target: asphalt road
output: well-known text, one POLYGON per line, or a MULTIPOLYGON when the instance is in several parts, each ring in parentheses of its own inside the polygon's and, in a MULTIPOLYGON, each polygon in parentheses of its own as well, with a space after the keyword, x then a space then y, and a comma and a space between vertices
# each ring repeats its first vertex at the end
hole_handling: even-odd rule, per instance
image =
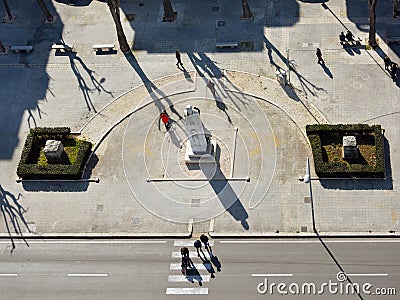
POLYGON ((59 240, 29 241, 29 247, 22 242, 18 242, 17 247, 12 253, 9 241, 0 241, 0 277, 1 299, 164 299, 173 298, 184 299, 206 297, 213 299, 281 299, 283 293, 285 299, 399 299, 400 287, 400 240, 325 240, 325 246, 318 240, 214 240, 212 244, 213 251, 218 260, 214 259, 212 270, 209 263, 202 264, 193 247, 193 240, 135 240, 63 241, 59 240), (183 244, 190 246, 192 260, 197 269, 185 277, 180 274, 180 248, 183 244), (361 288, 360 294, 345 294, 348 281, 339 281, 336 274, 342 271, 346 272, 350 281, 361 288), (393 293, 395 288, 398 295, 384 296, 376 296, 377 288, 386 288, 382 292, 393 293), (211 271, 215 270, 215 278, 211 278, 211 271), (313 284, 316 292, 322 293, 314 296, 313 284), (218 261, 221 268, 221 272, 217 271, 218 261), (295 294, 297 286, 301 295, 295 294))

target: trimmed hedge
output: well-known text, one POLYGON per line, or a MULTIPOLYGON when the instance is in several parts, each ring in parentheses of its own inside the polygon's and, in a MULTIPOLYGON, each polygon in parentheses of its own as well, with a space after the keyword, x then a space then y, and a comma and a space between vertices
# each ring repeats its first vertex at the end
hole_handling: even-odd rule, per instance
POLYGON ((50 139, 60 140, 62 141, 70 136, 70 129, 67 127, 57 127, 55 128, 35 128, 31 130, 26 139, 17 170, 17 175, 23 179, 81 179, 84 166, 90 154, 92 145, 90 142, 80 140, 79 146, 80 145, 76 160, 76 162, 72 164, 51 164, 44 166, 38 166, 36 156, 41 146, 40 141, 50 139))
POLYGON ((306 130, 311 146, 314 159, 314 163, 316 172, 319 177, 324 178, 384 178, 385 174, 384 143, 381 126, 379 125, 357 124, 340 124, 336 125, 326 124, 319 124, 315 125, 307 125, 306 130), (323 160, 323 147, 321 139, 321 135, 325 137, 330 135, 334 136, 359 135, 372 135, 374 138, 374 143, 376 154, 376 165, 372 166, 367 164, 336 162, 327 162, 323 160))

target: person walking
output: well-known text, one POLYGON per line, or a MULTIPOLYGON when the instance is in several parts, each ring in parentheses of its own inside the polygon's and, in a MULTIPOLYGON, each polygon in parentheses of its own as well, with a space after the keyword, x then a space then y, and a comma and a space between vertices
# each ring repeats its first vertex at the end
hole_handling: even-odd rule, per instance
POLYGON ((202 245, 201 247, 201 242, 198 240, 197 239, 194 243, 194 247, 196 248, 198 257, 200 257, 200 253, 201 249, 202 245))
POLYGON ((390 58, 387 56, 384 57, 385 70, 389 71, 390 69, 391 63, 392 63, 390 58))
POLYGON ((203 234, 200 237, 201 243, 202 241, 204 245, 206 250, 209 252, 211 258, 213 256, 211 246, 209 244, 209 240, 207 236, 203 234))
POLYGON ((317 48, 316 53, 317 59, 318 57, 318 62, 316 63, 321 64, 325 64, 323 59, 322 57, 322 53, 320 49, 321 48, 317 48))
POLYGON ((179 51, 177 49, 176 51, 176 57, 177 61, 176 65, 179 69, 179 66, 183 67, 183 64, 181 60, 181 55, 179 51))
POLYGON ((165 110, 160 114, 160 118, 163 123, 164 124, 167 131, 171 128, 171 120, 169 116, 166 112, 165 110))
POLYGON ((346 37, 343 31, 342 31, 340 35, 339 36, 340 42, 343 46, 344 43, 346 43, 346 37))

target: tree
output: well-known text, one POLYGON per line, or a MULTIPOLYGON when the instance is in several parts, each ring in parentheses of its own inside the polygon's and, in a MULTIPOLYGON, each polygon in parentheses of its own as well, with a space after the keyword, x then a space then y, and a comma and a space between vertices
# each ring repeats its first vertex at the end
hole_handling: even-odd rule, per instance
POLYGON ((248 19, 252 18, 253 14, 251 11, 248 3, 247 0, 242 0, 242 4, 243 12, 242 18, 247 19, 248 19))
POLYGON ((171 0, 162 0, 164 8, 164 18, 163 20, 167 22, 171 22, 175 20, 175 14, 173 10, 172 5, 170 1, 171 0))
POLYGON ((7 0, 3 0, 4 5, 7 13, 8 19, 11 20, 13 19, 13 14, 12 16, 10 8, 7 2, 7 0))
POLYGON ((400 0, 393 0, 393 17, 396 18, 399 16, 399 10, 400 0))
POLYGON ((375 10, 376 6, 378 0, 368 0, 369 13, 370 15, 369 19, 370 23, 369 34, 369 38, 368 43, 371 47, 375 47, 377 45, 376 36, 376 14, 375 10))
POLYGON ((107 0, 107 2, 116 27, 117 35, 120 48, 120 49, 123 53, 127 53, 130 52, 130 47, 128 43, 125 35, 123 29, 120 19, 120 9, 119 4, 120 6, 120 0, 107 0))
POLYGON ((5 47, 4 46, 0 40, 0 53, 5 53, 6 51, 5 47))
POLYGON ((54 17, 50 12, 47 7, 44 3, 43 0, 37 0, 38 3, 42 10, 45 15, 46 21, 51 23, 54 22, 54 17))

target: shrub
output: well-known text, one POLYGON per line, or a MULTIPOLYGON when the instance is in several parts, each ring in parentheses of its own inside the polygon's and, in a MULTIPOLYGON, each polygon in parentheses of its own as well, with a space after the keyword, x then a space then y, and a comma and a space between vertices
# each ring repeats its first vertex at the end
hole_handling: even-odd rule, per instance
POLYGON ((17 175, 23 179, 80 179, 82 176, 83 169, 90 153, 92 145, 91 143, 83 140, 79 140, 72 136, 71 136, 69 127, 60 127, 56 128, 36 128, 31 130, 26 139, 24 147, 22 151, 21 158, 17 170, 17 175), (79 149, 76 156, 76 160, 68 164, 39 164, 38 162, 40 150, 47 139, 52 139, 64 141, 73 138, 78 141, 79 149))
POLYGON ((337 177, 356 178, 364 178, 368 177, 373 178, 384 178, 385 174, 384 148, 382 130, 380 125, 356 124, 340 124, 336 125, 328 124, 319 124, 315 125, 307 125, 306 130, 312 150, 315 168, 317 175, 322 178, 333 178, 337 177), (337 139, 347 135, 352 135, 361 136, 372 135, 374 142, 374 148, 376 156, 374 165, 370 164, 363 164, 357 161, 352 162, 342 161, 330 161, 326 159, 324 160, 322 139, 329 140, 329 136, 337 139))

